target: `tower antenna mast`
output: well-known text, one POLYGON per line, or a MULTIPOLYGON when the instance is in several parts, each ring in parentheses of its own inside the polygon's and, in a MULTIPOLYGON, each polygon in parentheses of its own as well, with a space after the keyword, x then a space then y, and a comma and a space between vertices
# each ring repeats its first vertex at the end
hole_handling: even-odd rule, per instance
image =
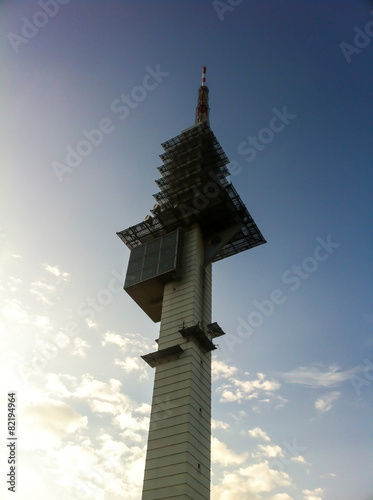
POLYGON ((206 66, 203 66, 202 71, 202 83, 198 91, 198 102, 196 110, 196 115, 195 124, 202 123, 200 122, 205 122, 209 125, 209 113, 208 98, 209 90, 206 84, 206 66))

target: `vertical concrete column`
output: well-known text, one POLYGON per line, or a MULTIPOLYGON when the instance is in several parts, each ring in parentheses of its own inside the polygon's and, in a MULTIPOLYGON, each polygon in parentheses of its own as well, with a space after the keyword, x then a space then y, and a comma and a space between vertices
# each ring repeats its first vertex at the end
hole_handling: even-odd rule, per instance
POLYGON ((211 265, 203 266, 204 249, 202 232, 197 224, 185 233, 182 263, 182 280, 165 284, 159 342, 159 350, 180 344, 184 351, 178 358, 164 361, 155 368, 155 376, 143 489, 142 500, 210 500, 211 411, 211 352, 205 352, 195 342, 184 339, 179 332, 180 328, 199 324, 204 327, 211 322, 211 265))

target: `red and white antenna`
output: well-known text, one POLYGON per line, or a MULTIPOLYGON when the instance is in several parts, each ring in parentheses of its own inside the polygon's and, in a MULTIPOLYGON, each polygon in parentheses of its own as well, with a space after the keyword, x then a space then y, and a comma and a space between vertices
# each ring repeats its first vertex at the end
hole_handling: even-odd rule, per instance
POLYGON ((203 66, 202 71, 202 83, 199 89, 198 94, 198 102, 196 110, 196 115, 195 124, 202 123, 200 122, 205 122, 209 123, 209 115, 208 96, 209 90, 206 84, 206 66, 203 66))
POLYGON ((206 84, 206 66, 203 66, 202 71, 202 86, 205 86, 206 84))

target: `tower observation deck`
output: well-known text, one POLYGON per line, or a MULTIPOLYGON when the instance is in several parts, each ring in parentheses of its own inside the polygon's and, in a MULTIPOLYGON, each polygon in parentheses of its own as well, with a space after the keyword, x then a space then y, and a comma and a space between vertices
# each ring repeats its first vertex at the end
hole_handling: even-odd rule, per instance
POLYGON ((160 156, 163 164, 158 169, 162 177, 155 181, 160 191, 154 195, 156 203, 144 221, 117 233, 131 251, 124 289, 154 322, 161 322, 157 351, 141 356, 149 365, 155 368, 155 375, 142 500, 210 500, 211 392, 211 351, 215 349, 213 339, 224 334, 218 323, 211 323, 211 273, 212 263, 265 243, 265 240, 234 187, 227 179, 229 161, 209 125, 208 89, 206 85, 206 70, 204 66, 196 111, 195 124, 161 145, 165 151, 160 156))

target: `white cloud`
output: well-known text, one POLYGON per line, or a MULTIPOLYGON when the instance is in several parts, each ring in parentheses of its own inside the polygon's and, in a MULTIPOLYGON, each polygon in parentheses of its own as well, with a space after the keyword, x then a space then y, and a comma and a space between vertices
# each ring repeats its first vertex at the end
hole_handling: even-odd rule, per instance
POLYGON ((225 363, 221 361, 217 360, 213 360, 212 363, 212 380, 214 381, 219 379, 220 378, 229 378, 233 376, 237 371, 238 370, 237 368, 233 366, 229 366, 225 363))
POLYGON ((46 305, 51 305, 53 304, 51 300, 46 296, 49 296, 55 292, 56 288, 54 285, 51 285, 39 280, 32 283, 31 284, 30 293, 34 294, 39 302, 40 302, 46 305))
POLYGON ((292 457, 291 456, 291 461, 298 463, 300 463, 307 464, 307 463, 303 456, 299 455, 300 456, 292 457))
MULTIPOLYGON (((122 500, 124 491, 127 500, 137 500, 141 494, 145 458, 146 440, 149 422, 150 405, 137 403, 122 393, 120 380, 112 379, 107 383, 96 379, 90 374, 86 374, 80 379, 71 375, 50 373, 38 375, 38 388, 31 391, 30 400, 20 414, 19 420, 22 425, 22 445, 28 454, 32 453, 32 469, 37 477, 40 470, 42 477, 53 483, 54 498, 89 498, 93 500, 122 500), (78 402, 80 408, 86 408, 85 403, 89 406, 86 416, 79 413, 70 406, 74 400, 78 402), (99 426, 94 422, 99 418, 99 426)), ((42 500, 48 497, 41 496, 42 500)))
POLYGON ((145 454, 145 446, 128 446, 121 440, 117 440, 108 433, 101 431, 93 444, 87 436, 74 443, 70 441, 58 450, 52 450, 48 455, 48 467, 61 491, 61 498, 87 499, 94 500, 104 500, 108 498, 112 500, 122 500, 124 491, 127 500, 137 500, 141 494, 145 454))
POLYGON ((212 429, 220 429, 227 430, 230 426, 228 423, 221 421, 213 419, 212 420, 211 425, 212 429))
POLYGON ((330 477, 334 478, 337 477, 337 474, 333 473, 328 473, 321 476, 322 477, 330 477))
POLYGON ((105 415, 111 415, 114 428, 121 431, 121 435, 126 438, 138 442, 142 442, 148 430, 149 422, 148 416, 143 416, 142 407, 121 392, 121 381, 114 379, 110 379, 108 384, 94 379, 92 375, 87 374, 83 376, 82 380, 72 393, 72 396, 85 401, 94 413, 105 415), (135 416, 139 407, 141 416, 135 416))
POLYGON ((278 402, 275 407, 275 409, 278 409, 283 408, 288 401, 287 399, 277 394, 276 397, 276 398, 278 401, 278 402))
POLYGON ((89 329, 98 327, 97 326, 97 323, 93 322, 91 319, 87 318, 85 320, 89 329))
POLYGON ((88 438, 84 442, 78 443, 69 442, 58 450, 58 452, 49 454, 49 460, 56 473, 56 478, 57 484, 73 498, 91 498, 99 500, 103 500, 104 496, 101 491, 104 485, 104 477, 99 469, 99 463, 98 450, 95 450, 88 438))
POLYGON ((341 396, 341 393, 337 391, 332 391, 334 392, 327 393, 326 395, 319 398, 315 401, 315 407, 320 413, 324 413, 330 410, 333 406, 333 402, 341 396))
POLYGON ((232 414, 231 415, 236 424, 236 425, 240 425, 245 418, 247 417, 247 413, 243 410, 241 410, 232 414))
POLYGON ((10 292, 14 292, 18 290, 18 285, 19 285, 24 282, 19 278, 13 277, 15 276, 10 276, 7 284, 9 288, 10 292))
POLYGON ((322 488, 318 488, 312 491, 307 489, 302 490, 302 493, 304 496, 303 500, 322 500, 321 496, 318 495, 321 495, 323 493, 323 489, 322 488))
POLYGON ((75 389, 72 396, 85 399, 90 403, 95 400, 108 402, 118 404, 118 408, 115 412, 120 411, 120 404, 127 404, 128 400, 127 396, 126 396, 120 392, 121 385, 122 385, 120 381, 113 378, 109 380, 109 384, 95 379, 91 374, 84 374, 80 383, 75 389))
POLYGON ((292 500, 294 499, 287 494, 285 493, 279 493, 281 494, 277 494, 270 498, 270 500, 292 500))
POLYGON ((151 405, 147 403, 142 403, 141 405, 136 408, 136 413, 148 415, 149 417, 151 410, 151 405))
POLYGON ((269 436, 261 429, 261 428, 257 427, 253 429, 248 431, 248 432, 251 437, 263 439, 265 441, 269 442, 270 440, 269 436))
POLYGON ((149 378, 147 365, 141 360, 138 356, 134 357, 127 356, 123 361, 117 358, 114 359, 114 365, 119 366, 126 373, 130 373, 135 371, 139 371, 138 378, 139 381, 146 380, 149 378))
POLYGON ((38 290, 36 290, 30 289, 30 293, 36 295, 37 300, 42 303, 46 305, 53 305, 53 301, 52 303, 43 293, 38 290))
POLYGON ((45 333, 46 333, 53 330, 53 326, 48 316, 38 315, 35 319, 34 324, 39 328, 45 333))
MULTIPOLYGON (((71 391, 67 387, 63 381, 65 377, 61 375, 53 373, 48 373, 46 376, 45 388, 46 388, 49 395, 51 397, 67 398, 71 396, 71 391)), ((74 376, 73 380, 76 381, 74 376)), ((69 377, 71 381, 71 377, 69 377)))
POLYGON ((14 322, 20 324, 25 324, 29 322, 29 315, 23 307, 20 301, 13 299, 9 299, 5 301, 5 304, 1 310, 3 316, 6 320, 14 322))
POLYGON ((220 464, 224 466, 235 465, 239 465, 243 463, 246 459, 248 457, 248 453, 238 454, 231 450, 227 448, 226 444, 217 439, 216 437, 212 437, 211 446, 212 444, 212 462, 220 464))
MULTIPOLYGON (((257 379, 253 380, 241 380, 231 377, 230 380, 230 384, 226 384, 217 389, 217 392, 221 392, 220 402, 236 402, 240 403, 245 400, 257 399, 262 390, 267 396, 272 396, 273 392, 278 390, 281 386, 279 382, 271 380, 266 380, 265 374, 257 373, 257 379)), ((267 398, 260 401, 264 403, 271 401, 267 398)))
POLYGON ((257 379, 252 381, 233 380, 234 385, 240 388, 243 392, 248 394, 252 392, 255 388, 262 391, 266 391, 270 392, 278 390, 281 386, 280 382, 275 381, 265 380, 265 375, 261 373, 257 373, 257 379))
POLYGON ((337 365, 332 365, 322 371, 315 367, 300 367, 289 372, 280 373, 276 374, 286 382, 292 384, 299 384, 308 386, 313 388, 324 387, 332 387, 341 384, 350 378, 352 374, 361 371, 361 367, 356 367, 342 372, 337 365))
POLYGON ((120 350, 125 350, 128 343, 128 340, 117 334, 113 332, 108 331, 103 334, 104 339, 102 342, 102 346, 105 346, 110 343, 113 344, 117 345, 122 349, 120 350))
POLYGON ((47 449, 60 446, 63 438, 69 434, 73 434, 79 429, 83 429, 87 427, 87 417, 79 415, 75 410, 66 404, 59 401, 51 400, 46 400, 35 403, 25 407, 22 411, 20 417, 20 434, 22 434, 22 446, 31 449, 47 449))
POLYGON ((106 346, 108 344, 113 344, 119 346, 122 352, 136 352, 137 354, 140 352, 146 352, 149 348, 148 344, 140 334, 126 333, 124 337, 114 332, 108 331, 103 334, 102 346, 106 346))
POLYGON ((287 473, 271 469, 266 460, 264 462, 252 465, 245 468, 240 468, 237 472, 225 474, 221 483, 217 485, 213 485, 212 492, 212 498, 219 500, 261 500, 260 493, 269 493, 280 486, 282 488, 291 485, 291 481, 287 473))
POLYGON ((60 279, 66 282, 69 280, 69 273, 65 272, 62 272, 59 268, 59 266, 50 266, 49 264, 45 263, 44 265, 44 269, 48 272, 60 279))
POLYGON ((57 288, 53 285, 48 284, 39 280, 32 283, 31 284, 32 287, 40 288, 46 291, 50 292, 54 292, 56 289, 57 288))
POLYGON ((279 456, 283 456, 282 450, 280 446, 276 445, 258 445, 258 449, 260 450, 260 455, 265 457, 272 458, 279 456))
POLYGON ((135 442, 141 443, 146 435, 149 429, 149 417, 139 417, 135 416, 129 411, 118 414, 118 415, 114 417, 113 421, 122 429, 121 436, 135 442))
POLYGON ((274 470, 269 468, 267 460, 265 462, 257 464, 250 466, 245 469, 240 470, 240 472, 243 477, 247 477, 250 481, 251 486, 254 491, 261 492, 266 492, 271 491, 274 487, 279 486, 287 486, 291 484, 290 478, 287 473, 282 472, 274 470))
POLYGON ((73 355, 81 357, 86 357, 86 352, 91 346, 84 340, 79 337, 75 337, 77 338, 74 338, 74 347, 72 353, 73 355))
POLYGON ((122 369, 127 373, 129 373, 132 371, 139 370, 143 368, 143 366, 140 362, 139 358, 135 357, 127 357, 123 360, 120 360, 116 358, 113 363, 118 366, 122 369))
POLYGON ((238 402, 242 401, 242 400, 244 396, 242 392, 236 391, 234 392, 228 388, 230 386, 223 386, 220 390, 222 393, 221 397, 219 401, 222 403, 226 403, 238 401, 238 402))

